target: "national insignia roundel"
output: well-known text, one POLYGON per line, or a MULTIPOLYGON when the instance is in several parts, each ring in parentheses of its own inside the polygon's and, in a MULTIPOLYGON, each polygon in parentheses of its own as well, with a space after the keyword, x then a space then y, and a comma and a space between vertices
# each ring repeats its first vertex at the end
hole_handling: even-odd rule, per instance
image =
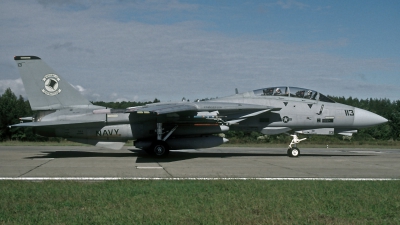
POLYGON ((290 122, 289 121, 289 117, 285 116, 283 118, 283 122, 286 123, 290 122))

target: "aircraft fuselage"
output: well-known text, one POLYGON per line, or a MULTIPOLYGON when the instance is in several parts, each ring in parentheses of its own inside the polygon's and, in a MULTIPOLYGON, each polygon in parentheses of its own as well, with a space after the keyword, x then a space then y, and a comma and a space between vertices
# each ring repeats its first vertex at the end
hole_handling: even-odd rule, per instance
MULTIPOLYGON (((223 133, 231 129, 237 129, 247 131, 258 131, 266 135, 284 133, 329 134, 338 133, 346 135, 350 135, 360 128, 377 125, 388 121, 385 118, 365 110, 337 103, 320 93, 309 89, 284 86, 265 88, 204 102, 177 102, 158 103, 124 109, 109 109, 94 105, 62 77, 37 56, 14 56, 32 109, 38 113, 35 117, 22 117, 21 121, 33 120, 31 122, 15 124, 9 127, 32 127, 39 135, 54 137, 60 137, 79 142, 115 149, 120 149, 127 140, 136 140, 134 145, 157 157, 165 157, 170 150, 193 148, 207 148, 217 146, 229 140, 215 134, 223 133)), ((292 134, 293 140, 289 145, 288 156, 297 157, 300 153, 295 144, 303 140, 292 134)))

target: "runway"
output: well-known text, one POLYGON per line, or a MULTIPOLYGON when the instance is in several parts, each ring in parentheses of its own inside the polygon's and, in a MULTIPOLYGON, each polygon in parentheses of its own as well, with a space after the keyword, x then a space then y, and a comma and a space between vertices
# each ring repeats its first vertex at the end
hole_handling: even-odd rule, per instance
POLYGON ((400 149, 343 149, 339 148, 321 149, 307 148, 301 149, 302 155, 298 158, 287 158, 285 149, 269 148, 218 147, 209 149, 177 151, 171 151, 169 157, 162 159, 155 159, 140 150, 130 147, 126 147, 118 151, 90 147, 72 146, 0 146, 0 180, 14 179, 29 180, 64 179, 77 180, 81 179, 85 180, 144 179, 170 179, 174 180, 185 179, 279 179, 324 179, 371 180, 400 179, 400 149))

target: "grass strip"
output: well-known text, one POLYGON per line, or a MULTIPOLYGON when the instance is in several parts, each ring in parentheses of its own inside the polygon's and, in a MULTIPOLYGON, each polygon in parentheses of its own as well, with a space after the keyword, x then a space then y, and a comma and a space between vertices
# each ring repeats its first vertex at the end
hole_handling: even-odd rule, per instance
POLYGON ((289 224, 400 224, 400 181, 237 181, 134 181, 120 180, 122 181, 90 182, 55 181, 36 182, 0 181, 0 224, 289 224))

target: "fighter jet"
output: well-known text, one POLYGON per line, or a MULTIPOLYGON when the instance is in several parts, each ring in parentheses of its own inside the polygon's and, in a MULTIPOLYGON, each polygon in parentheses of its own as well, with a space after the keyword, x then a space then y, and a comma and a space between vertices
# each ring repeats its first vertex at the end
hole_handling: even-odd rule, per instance
POLYGON ((71 85, 37 56, 15 56, 14 59, 18 66, 31 107, 37 113, 32 117, 24 117, 21 122, 10 127, 33 127, 37 134, 50 137, 60 137, 73 141, 113 149, 121 149, 127 140, 134 140, 134 146, 156 157, 164 157, 168 155, 170 150, 208 148, 220 145, 229 140, 217 135, 232 130, 257 131, 267 135, 286 133, 294 137, 286 150, 289 157, 298 157, 301 151, 295 146, 306 138, 299 139, 297 133, 331 135, 335 133, 346 135, 351 135, 361 128, 373 126, 387 122, 385 118, 365 110, 342 104, 337 103, 321 93, 310 89, 284 86, 264 88, 239 94, 237 90, 235 95, 207 101, 164 103, 157 103, 123 109, 111 109, 94 105, 86 99, 71 85))

